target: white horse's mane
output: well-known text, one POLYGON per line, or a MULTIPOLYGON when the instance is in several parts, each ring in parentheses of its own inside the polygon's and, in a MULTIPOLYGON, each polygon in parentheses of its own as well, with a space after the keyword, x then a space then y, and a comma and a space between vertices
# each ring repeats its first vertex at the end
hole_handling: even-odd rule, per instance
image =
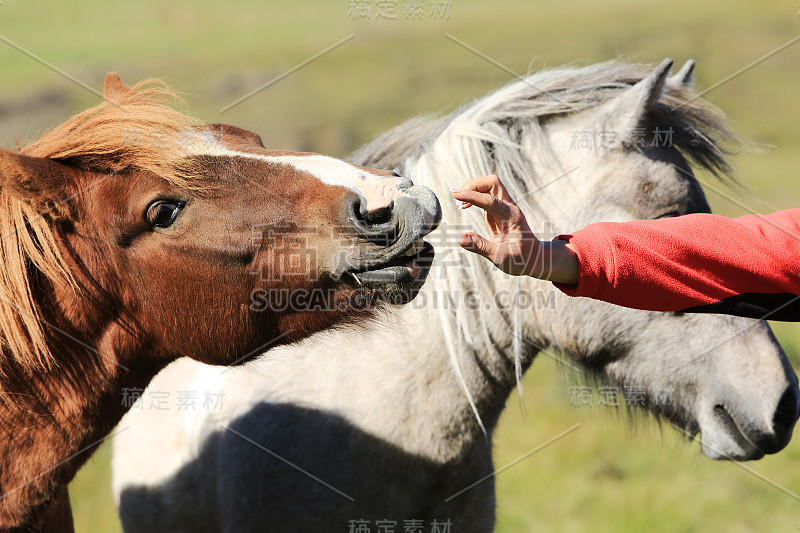
MULTIPOLYGON (((531 135, 535 145, 547 150, 540 127, 544 122, 596 106, 613 98, 651 73, 655 65, 609 61, 582 67, 564 67, 542 70, 520 79, 466 105, 444 117, 432 115, 414 118, 384 133, 352 154, 349 159, 365 164, 372 164, 379 168, 399 167, 430 152, 434 144, 444 137, 464 137, 482 143, 481 148, 464 154, 476 163, 489 168, 506 167, 523 187, 536 186, 536 176, 518 174, 526 166, 521 164, 519 140, 524 134, 531 135)), ((733 177, 732 169, 724 146, 728 143, 735 143, 739 140, 721 111, 683 85, 667 84, 651 117, 653 122, 674 129, 673 145, 696 164, 720 177, 733 177)))
MULTIPOLYGON (((537 160, 566 173, 569 169, 561 168, 550 149, 542 126, 547 122, 597 106, 617 96, 649 75, 655 66, 609 61, 584 67, 562 67, 540 71, 505 86, 444 117, 432 116, 414 118, 377 137, 349 157, 353 162, 370 167, 393 169, 433 189, 442 198, 447 198, 449 187, 457 187, 470 177, 493 174, 501 177, 515 199, 524 199, 521 205, 531 219, 547 220, 547 213, 530 194, 545 185, 530 162, 537 160)), ((667 83, 649 118, 653 125, 672 131, 672 145, 696 165, 722 179, 735 180, 725 146, 740 142, 721 112, 682 83, 667 83)), ((483 311, 456 305, 451 309, 441 305, 438 311, 451 362, 479 422, 478 412, 457 360, 466 355, 475 358, 478 350, 513 352, 518 383, 522 375, 523 363, 519 308, 506 317, 508 329, 515 331, 513 348, 497 347, 490 335, 483 311)), ((442 294, 462 294, 472 289, 489 298, 492 294, 497 276, 487 262, 473 254, 465 254, 472 280, 453 272, 446 275, 431 275, 425 289, 442 294)), ((443 200, 444 220, 464 220, 476 228, 482 227, 481 214, 474 209, 457 215, 454 203, 443 200)), ((447 238, 453 241, 458 237, 450 234, 447 238)))

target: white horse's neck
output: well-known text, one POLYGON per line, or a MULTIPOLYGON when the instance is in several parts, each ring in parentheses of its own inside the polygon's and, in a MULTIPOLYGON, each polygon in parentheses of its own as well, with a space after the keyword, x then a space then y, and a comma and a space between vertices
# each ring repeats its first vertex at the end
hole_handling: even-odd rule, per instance
MULTIPOLYGON (((442 318, 446 312, 434 307, 443 305, 440 293, 437 304, 427 303, 424 309, 409 307, 395 311, 396 319, 384 321, 396 325, 391 329, 317 336, 306 350, 291 352, 295 360, 282 362, 280 353, 259 362, 261 379, 281 376, 282 400, 309 402, 346 418, 349 422, 367 432, 409 452, 443 462, 459 456, 476 439, 485 440, 481 422, 489 433, 495 426, 506 400, 516 383, 513 355, 513 332, 499 310, 482 312, 486 326, 474 322, 472 331, 488 326, 468 347, 462 334, 452 329, 452 324, 442 318), (358 348, 343 352, 344 345, 358 348), (477 417, 470 403, 470 397, 477 410, 477 417), (285 375, 286 370, 292 372, 294 378, 285 375)), ((419 298, 435 298, 436 292, 428 289, 419 298)), ((530 355, 530 345, 522 347, 530 355)))

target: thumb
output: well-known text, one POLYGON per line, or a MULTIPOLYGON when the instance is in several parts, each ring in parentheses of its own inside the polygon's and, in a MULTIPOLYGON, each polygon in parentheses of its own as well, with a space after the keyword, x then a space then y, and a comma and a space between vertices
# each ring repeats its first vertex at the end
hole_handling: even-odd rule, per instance
POLYGON ((467 232, 459 239, 459 245, 463 248, 491 260, 496 244, 475 233, 467 232))

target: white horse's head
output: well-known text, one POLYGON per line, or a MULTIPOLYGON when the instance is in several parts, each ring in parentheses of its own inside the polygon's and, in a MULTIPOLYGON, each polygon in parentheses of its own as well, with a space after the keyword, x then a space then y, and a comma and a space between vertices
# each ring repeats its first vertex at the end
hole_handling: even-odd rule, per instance
MULTIPOLYGON (((526 213, 532 228, 547 239, 594 222, 657 218, 709 210, 708 203, 687 159, 723 178, 729 172, 728 161, 718 142, 734 138, 721 113, 690 91, 692 61, 672 78, 666 78, 672 62, 667 60, 656 68, 612 62, 581 68, 544 71, 505 87, 444 119, 413 121, 377 138, 354 156, 359 163, 380 168, 397 168, 442 194, 471 176, 498 173, 526 213)), ((427 290, 455 292, 478 289, 490 303, 498 290, 527 292, 515 305, 450 309, 441 315, 467 344, 450 348, 470 351, 477 358, 488 350, 504 357, 518 374, 540 350, 555 348, 615 386, 630 400, 629 392, 636 392, 631 405, 644 405, 691 435, 701 433, 704 454, 717 459, 756 459, 788 445, 798 414, 798 381, 766 322, 726 316, 644 312, 562 295, 547 282, 511 279, 475 256, 444 250, 440 264, 444 271, 432 273, 427 290), (519 342, 503 343, 509 329, 517 330, 519 342)), ((479 232, 485 227, 479 212, 462 212, 445 202, 443 226, 466 223, 479 232)))

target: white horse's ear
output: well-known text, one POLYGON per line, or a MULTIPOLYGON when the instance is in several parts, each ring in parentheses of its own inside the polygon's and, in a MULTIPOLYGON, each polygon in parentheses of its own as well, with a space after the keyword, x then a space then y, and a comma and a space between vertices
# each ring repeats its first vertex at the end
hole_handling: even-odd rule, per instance
POLYGON ((695 61, 693 59, 689 59, 680 70, 675 75, 668 77, 667 83, 673 86, 691 87, 694 82, 694 78, 693 73, 695 65, 695 61))
POLYGON ((612 145, 618 146, 630 143, 639 136, 649 111, 654 108, 661 96, 670 69, 673 64, 672 59, 664 59, 651 74, 623 92, 618 96, 596 108, 596 129, 607 135, 612 134, 613 140, 612 145))

